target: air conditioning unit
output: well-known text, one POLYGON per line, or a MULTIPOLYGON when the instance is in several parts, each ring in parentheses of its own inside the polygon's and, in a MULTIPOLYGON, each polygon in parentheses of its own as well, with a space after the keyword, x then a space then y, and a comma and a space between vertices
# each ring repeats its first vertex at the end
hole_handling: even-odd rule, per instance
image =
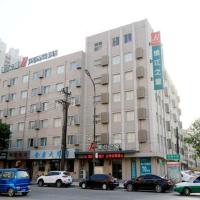
POLYGON ((10 94, 6 95, 5 100, 5 102, 9 102, 10 98, 9 99, 9 95, 10 94))
POLYGON ((75 117, 74 115, 74 121, 75 125, 80 125, 80 118, 77 114, 75 117))
POLYGON ((75 104, 76 106, 80 106, 80 96, 76 96, 75 99, 75 104))
POLYGON ((36 120, 35 125, 34 129, 35 127, 35 130, 40 130, 40 121, 38 120, 36 120))
POLYGON ((39 87, 41 88, 38 88, 38 94, 39 96, 43 94, 43 87, 39 87))
POLYGON ((80 79, 76 79, 76 87, 81 87, 81 80, 80 79))
POLYGON ((11 87, 11 80, 8 80, 7 83, 7 87, 11 87))
POLYGON ((39 73, 39 77, 40 79, 44 78, 44 70, 41 70, 39 73))
POLYGON ((36 112, 42 112, 42 104, 40 103, 39 102, 36 106, 36 112))
POLYGON ((9 113, 7 109, 3 111, 3 115, 4 117, 8 117, 9 115, 9 113))

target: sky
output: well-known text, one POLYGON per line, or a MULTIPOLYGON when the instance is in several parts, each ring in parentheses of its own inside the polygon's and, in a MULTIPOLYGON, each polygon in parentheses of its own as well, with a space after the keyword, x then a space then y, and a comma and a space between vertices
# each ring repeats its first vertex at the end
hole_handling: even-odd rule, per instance
POLYGON ((195 119, 200 118, 200 76, 200 53, 199 49, 200 43, 200 0, 0 0, 0 38, 7 44, 7 48, 13 47, 19 49, 21 55, 31 57, 57 49, 60 55, 68 54, 85 49, 85 37, 144 19, 148 19, 155 32, 160 30, 163 49, 165 66, 177 90, 180 97, 180 107, 182 111, 181 119, 183 123, 183 128, 188 128, 195 119))

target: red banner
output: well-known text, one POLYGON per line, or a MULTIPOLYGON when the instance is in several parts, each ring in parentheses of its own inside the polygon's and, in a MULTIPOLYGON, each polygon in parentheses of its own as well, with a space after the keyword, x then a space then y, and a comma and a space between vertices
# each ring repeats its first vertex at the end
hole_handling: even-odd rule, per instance
POLYGON ((161 42, 160 37, 160 32, 155 32, 151 33, 151 45, 153 46, 160 45, 161 42))
POLYGON ((20 62, 20 67, 26 67, 28 59, 28 57, 23 57, 21 63, 20 62))

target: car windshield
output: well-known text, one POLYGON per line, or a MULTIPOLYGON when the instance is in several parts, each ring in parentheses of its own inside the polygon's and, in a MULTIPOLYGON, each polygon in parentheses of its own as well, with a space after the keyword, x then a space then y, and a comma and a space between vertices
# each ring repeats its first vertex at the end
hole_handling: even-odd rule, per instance
POLYGON ((68 176, 69 174, 69 172, 64 172, 63 174, 68 176))
POLYGON ((17 171, 16 176, 18 179, 29 179, 29 174, 25 171, 17 171))

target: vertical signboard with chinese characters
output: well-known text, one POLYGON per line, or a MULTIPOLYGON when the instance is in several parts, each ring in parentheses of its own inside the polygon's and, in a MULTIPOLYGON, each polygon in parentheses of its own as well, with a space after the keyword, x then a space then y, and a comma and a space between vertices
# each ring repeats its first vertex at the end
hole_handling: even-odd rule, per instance
POLYGON ((140 175, 151 174, 151 158, 140 158, 140 175))
POLYGON ((160 39, 160 32, 155 32, 151 34, 151 38, 152 52, 153 72, 154 86, 154 90, 162 90, 163 88, 163 79, 162 62, 162 53, 160 39))

